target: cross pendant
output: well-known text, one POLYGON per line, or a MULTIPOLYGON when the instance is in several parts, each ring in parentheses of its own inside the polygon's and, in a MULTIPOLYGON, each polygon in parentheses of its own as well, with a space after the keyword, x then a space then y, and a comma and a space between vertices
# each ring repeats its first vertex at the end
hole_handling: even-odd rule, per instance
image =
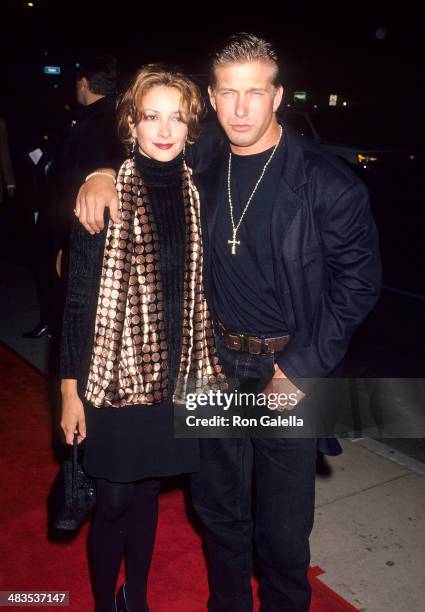
POLYGON ((235 255, 236 253, 236 245, 240 245, 240 241, 236 241, 236 234, 234 231, 232 240, 228 240, 228 244, 230 244, 232 245, 231 250, 232 255, 235 255))

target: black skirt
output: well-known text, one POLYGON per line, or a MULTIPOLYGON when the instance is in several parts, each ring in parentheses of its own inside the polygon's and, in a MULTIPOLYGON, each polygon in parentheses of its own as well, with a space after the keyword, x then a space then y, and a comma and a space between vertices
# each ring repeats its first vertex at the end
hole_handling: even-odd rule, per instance
POLYGON ((115 482, 130 482, 146 478, 155 478, 199 471, 199 444, 197 439, 184 439, 174 438, 173 421, 173 404, 165 401, 152 405, 133 405, 119 408, 111 407, 98 408, 86 401, 84 405, 86 422, 86 435, 83 466, 88 475, 94 478, 103 478, 115 482))

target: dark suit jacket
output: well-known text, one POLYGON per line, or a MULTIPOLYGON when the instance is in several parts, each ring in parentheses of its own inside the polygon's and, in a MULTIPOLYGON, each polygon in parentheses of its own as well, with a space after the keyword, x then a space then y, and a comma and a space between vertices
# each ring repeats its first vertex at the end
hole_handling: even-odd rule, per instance
POLYGON ((116 168, 120 166, 125 156, 125 151, 118 137, 115 104, 115 97, 107 96, 87 106, 81 106, 75 111, 74 119, 66 129, 61 147, 50 172, 50 182, 49 186, 51 203, 48 222, 52 224, 58 243, 58 247, 62 247, 67 240, 70 230, 76 198, 78 191, 86 176, 97 169, 107 167, 116 168))
MULTIPOLYGON (((361 180, 342 162, 324 152, 285 127, 284 132, 285 153, 278 192, 272 212, 272 245, 276 291, 291 338, 290 344, 278 359, 278 364, 289 378, 316 378, 325 377, 332 373, 344 357, 352 334, 374 305, 378 297, 381 283, 381 268, 377 230, 371 214, 367 189, 361 180)), ((201 197, 205 266, 205 291, 211 305, 211 270, 212 244, 218 204, 217 190, 227 167, 227 156, 221 147, 215 158, 204 171, 195 174, 201 197)))

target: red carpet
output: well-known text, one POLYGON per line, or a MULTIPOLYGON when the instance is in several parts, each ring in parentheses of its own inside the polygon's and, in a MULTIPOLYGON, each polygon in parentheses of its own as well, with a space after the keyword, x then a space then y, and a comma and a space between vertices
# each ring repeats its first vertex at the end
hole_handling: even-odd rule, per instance
MULTIPOLYGON (((2 461, 1 477, 0 536, 0 590, 59 590, 70 591, 70 605, 67 609, 73 612, 92 612, 93 604, 86 560, 87 524, 71 542, 48 541, 46 498, 58 468, 53 458, 51 419, 48 406, 46 378, 7 347, 0 345, 0 406, 0 449, 2 461)), ((186 518, 182 492, 175 490, 162 494, 158 534, 150 581, 150 604, 153 612, 205 612, 208 591, 205 565, 200 539, 186 518)), ((357 610, 320 582, 317 576, 324 572, 319 568, 311 568, 310 575, 313 591, 312 612, 340 612, 357 610)), ((24 610, 22 605, 13 610, 24 610)))

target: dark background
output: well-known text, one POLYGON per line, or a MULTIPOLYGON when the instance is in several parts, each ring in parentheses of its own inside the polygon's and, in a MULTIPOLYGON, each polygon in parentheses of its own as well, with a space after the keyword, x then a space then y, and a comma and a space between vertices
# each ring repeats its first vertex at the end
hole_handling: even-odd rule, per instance
POLYGON ((0 102, 0 110, 29 137, 31 132, 60 120, 66 103, 72 102, 75 65, 87 51, 113 52, 122 64, 123 80, 144 62, 159 61, 177 64, 192 74, 207 74, 209 52, 227 35, 239 31, 253 31, 273 41, 281 56, 285 84, 289 91, 300 89, 319 94, 341 93, 354 103, 378 105, 392 123, 404 126, 418 143, 424 98, 423 84, 424 32, 425 21, 423 11, 413 2, 341 2, 337 3, 296 1, 292 3, 228 3, 223 7, 216 2, 192 4, 139 1, 135 2, 58 2, 34 0, 32 9, 23 1, 2 2, 0 9, 1 23, 0 52, 3 84, 0 102), (44 76, 41 70, 45 64, 62 66, 62 77, 44 76))
MULTIPOLYGON (((12 151, 20 182, 25 181, 28 162, 27 153, 42 143, 47 147, 57 143, 63 126, 71 119, 74 97, 76 63, 81 62, 87 52, 111 52, 119 59, 122 69, 121 86, 125 86, 128 77, 143 63, 157 61, 178 65, 193 76, 197 75, 206 86, 209 55, 225 36, 238 31, 253 31, 271 40, 280 54, 286 97, 283 107, 293 102, 293 91, 307 91, 309 99, 323 100, 326 105, 330 93, 336 93, 348 100, 350 107, 360 107, 371 127, 378 115, 386 145, 410 147, 416 158, 408 173, 403 166, 377 176, 363 175, 371 191, 373 211, 381 234, 385 286, 425 297, 423 233, 425 202, 422 169, 424 161, 424 102, 425 12, 414 2, 307 2, 299 0, 295 3, 227 3, 169 4, 162 2, 55 2, 48 0, 34 0, 32 8, 25 1, 1 2, 0 62, 2 78, 0 113, 6 117, 12 151), (61 76, 43 75, 43 65, 61 66, 61 76)), ((25 202, 22 207, 31 208, 31 203, 25 202)))

